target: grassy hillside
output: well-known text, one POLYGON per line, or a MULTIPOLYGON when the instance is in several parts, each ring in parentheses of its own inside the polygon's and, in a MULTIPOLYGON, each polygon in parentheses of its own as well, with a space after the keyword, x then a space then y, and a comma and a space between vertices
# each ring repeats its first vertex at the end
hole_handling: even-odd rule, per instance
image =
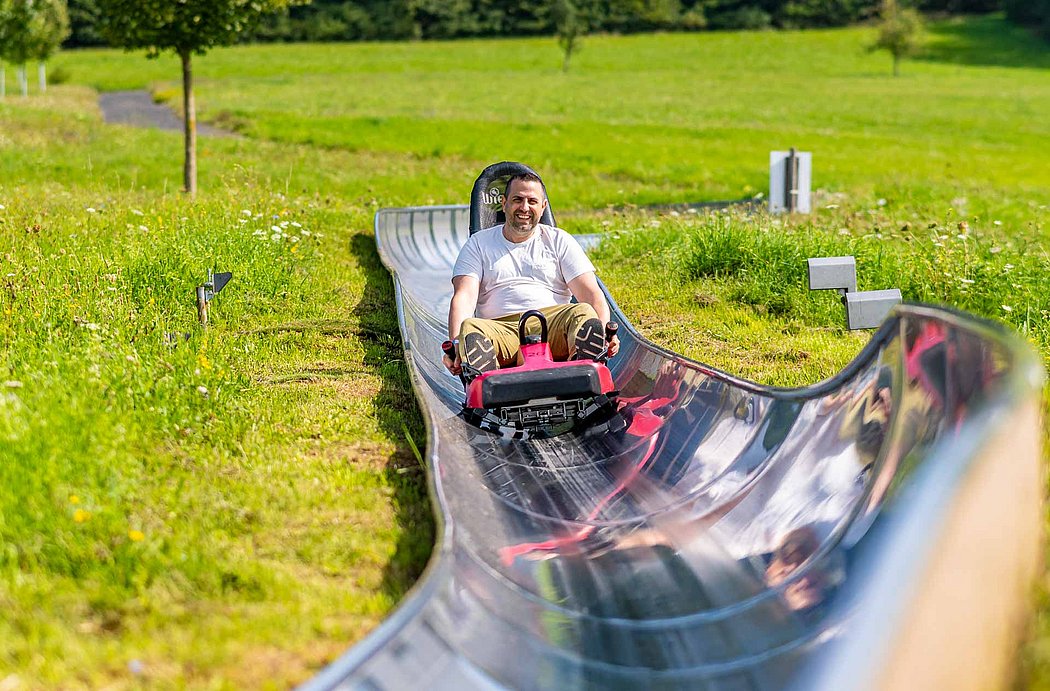
MULTIPOLYGON (((177 102, 177 63, 112 51, 67 52, 55 60, 73 79, 41 96, 0 100, 0 335, 0 476, 0 641, 0 680, 33 688, 139 684, 251 687, 300 681, 377 623, 403 595, 424 564, 432 537, 422 472, 411 448, 425 435, 403 369, 389 278, 379 264, 371 237, 371 215, 381 206, 464 202, 476 173, 493 160, 522 159, 543 172, 562 223, 577 231, 612 231, 595 259, 631 320, 656 341, 730 371, 770 383, 803 384, 831 375, 859 350, 866 336, 847 333, 834 297, 805 292, 801 261, 814 253, 856 253, 862 288, 901 287, 909 298, 948 302, 1021 328, 1050 357, 1047 230, 1050 51, 995 18, 935 25, 926 55, 892 79, 888 57, 866 52, 872 31, 591 37, 566 76, 554 40, 467 41, 451 43, 241 47, 216 51, 197 60, 201 115, 238 130, 244 137, 200 140, 201 196, 196 202, 182 198, 179 135, 102 125, 92 89, 147 88, 177 102), (768 151, 793 145, 814 152, 815 213, 801 218, 644 211, 631 205, 750 197, 766 189, 768 151), (234 271, 206 331, 197 326, 192 291, 210 269, 234 271)), ((1038 684, 1048 655, 1039 641, 1029 648, 1027 674, 1038 684)))

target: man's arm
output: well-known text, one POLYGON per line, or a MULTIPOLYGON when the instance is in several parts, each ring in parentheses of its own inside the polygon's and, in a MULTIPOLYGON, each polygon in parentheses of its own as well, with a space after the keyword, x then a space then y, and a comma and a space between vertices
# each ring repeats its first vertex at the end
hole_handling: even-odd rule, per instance
MULTIPOLYGON (((480 284, 477 278, 468 275, 454 276, 452 280, 454 291, 450 304, 448 319, 448 332, 450 340, 458 338, 463 322, 474 315, 479 295, 480 284)), ((446 354, 443 359, 444 365, 454 374, 458 375, 462 368, 460 359, 458 355, 453 362, 446 354)))
MULTIPOLYGON (((610 318, 609 306, 593 272, 585 272, 568 282, 569 289, 579 302, 590 304, 594 309, 603 325, 609 322, 610 318)), ((619 339, 615 335, 609 343, 608 350, 609 357, 615 356, 619 349, 619 339)))

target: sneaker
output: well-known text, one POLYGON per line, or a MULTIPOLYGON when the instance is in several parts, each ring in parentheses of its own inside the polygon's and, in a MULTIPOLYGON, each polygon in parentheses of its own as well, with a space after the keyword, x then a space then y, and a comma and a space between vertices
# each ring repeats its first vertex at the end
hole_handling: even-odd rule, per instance
POLYGON ((603 324, 597 318, 587 319, 580 328, 576 336, 575 343, 576 348, 574 359, 579 360, 594 360, 605 350, 606 346, 603 324))
POLYGON ((494 346, 489 339, 478 333, 471 333, 466 335, 464 341, 465 363, 479 372, 486 372, 495 370, 499 367, 494 346))

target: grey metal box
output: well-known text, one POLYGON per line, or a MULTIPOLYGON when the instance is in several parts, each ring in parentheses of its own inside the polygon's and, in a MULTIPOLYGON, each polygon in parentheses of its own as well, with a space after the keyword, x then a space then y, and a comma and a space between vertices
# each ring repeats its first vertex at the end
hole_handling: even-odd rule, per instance
POLYGON ((886 317, 894 305, 898 304, 903 300, 899 289, 882 290, 847 293, 845 297, 848 329, 856 329, 877 328, 886 317))
POLYGON ((812 258, 808 259, 808 268, 809 286, 810 290, 829 289, 845 290, 849 292, 856 292, 857 288, 855 257, 851 256, 833 257, 812 258))

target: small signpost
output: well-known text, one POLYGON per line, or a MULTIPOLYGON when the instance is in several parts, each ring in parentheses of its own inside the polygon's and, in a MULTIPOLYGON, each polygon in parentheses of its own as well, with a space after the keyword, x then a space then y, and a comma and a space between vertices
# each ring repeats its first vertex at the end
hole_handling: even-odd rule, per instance
POLYGON ((209 268, 207 282, 197 287, 196 292, 197 307, 199 320, 202 326, 207 326, 209 305, 214 296, 222 290, 232 277, 232 272, 227 272, 213 273, 209 268))
POLYGON ((769 209, 771 213, 789 212, 790 213, 810 213, 811 152, 798 152, 792 148, 787 151, 771 151, 770 156, 770 182, 769 209))

